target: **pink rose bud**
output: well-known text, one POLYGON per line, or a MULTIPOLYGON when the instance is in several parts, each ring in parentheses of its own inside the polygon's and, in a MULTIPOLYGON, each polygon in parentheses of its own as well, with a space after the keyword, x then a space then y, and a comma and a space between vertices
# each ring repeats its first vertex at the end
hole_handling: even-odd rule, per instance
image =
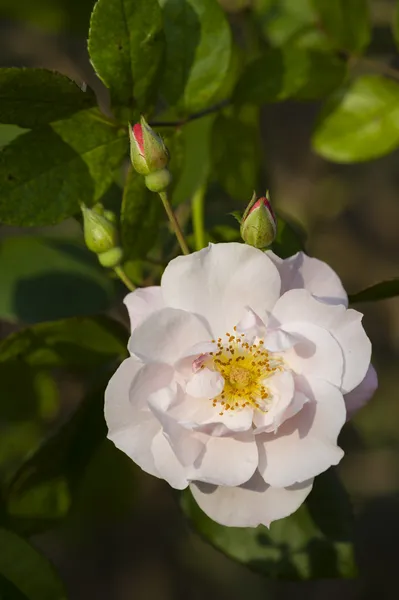
POLYGON ((161 137, 152 130, 142 115, 140 122, 132 126, 129 124, 130 147, 131 161, 134 168, 140 175, 147 175, 163 169, 167 166, 169 159, 169 155, 161 137))
POLYGON ((245 243, 260 249, 270 246, 276 237, 277 229, 277 222, 267 194, 259 199, 256 199, 255 192, 244 214, 241 223, 241 235, 245 243))

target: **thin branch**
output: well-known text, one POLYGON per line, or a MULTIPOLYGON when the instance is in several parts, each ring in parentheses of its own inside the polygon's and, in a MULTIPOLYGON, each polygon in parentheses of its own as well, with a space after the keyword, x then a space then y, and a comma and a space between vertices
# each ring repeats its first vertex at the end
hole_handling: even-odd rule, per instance
POLYGON ((209 114, 217 112, 231 103, 231 99, 226 99, 213 106, 188 116, 180 120, 176 121, 152 121, 148 124, 152 127, 179 127, 184 125, 192 121, 200 118, 209 114))
MULTIPOLYGON (((385 63, 363 56, 357 55, 343 48, 336 48, 337 52, 349 62, 349 66, 359 65, 363 65, 375 71, 393 78, 399 81, 399 70, 396 69, 385 63)), ((321 21, 314 22, 314 25, 334 46, 335 40, 328 32, 321 21)))
POLYGON ((376 60, 361 56, 362 57, 356 57, 356 64, 367 66, 376 71, 395 79, 399 81, 399 70, 396 69, 385 63, 377 61, 376 60))

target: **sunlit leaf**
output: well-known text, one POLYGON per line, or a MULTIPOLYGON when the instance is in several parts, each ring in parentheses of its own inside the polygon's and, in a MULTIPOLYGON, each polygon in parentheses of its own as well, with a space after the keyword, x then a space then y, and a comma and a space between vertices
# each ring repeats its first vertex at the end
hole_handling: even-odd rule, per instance
POLYGON ((0 151, 3 146, 8 144, 15 139, 21 134, 26 132, 26 129, 23 129, 15 125, 5 124, 0 124, 0 151))
POLYGON ((134 113, 128 110, 135 108, 146 112, 155 99, 164 52, 164 42, 161 11, 157 0, 98 0, 92 13, 88 45, 91 60, 98 75, 110 90, 113 104, 127 108, 126 117, 131 119, 134 113))
POLYGON ((332 161, 342 163, 359 162, 373 159, 388 153, 399 146, 399 83, 377 75, 359 77, 349 86, 339 90, 328 99, 317 121, 312 140, 315 151, 323 157, 332 161))
POLYGON ((215 0, 160 0, 163 9, 166 43, 166 64, 163 72, 162 91, 165 97, 172 106, 177 105, 182 111, 187 113, 197 111, 207 107, 223 85, 230 66, 231 48, 231 32, 223 11, 215 0))

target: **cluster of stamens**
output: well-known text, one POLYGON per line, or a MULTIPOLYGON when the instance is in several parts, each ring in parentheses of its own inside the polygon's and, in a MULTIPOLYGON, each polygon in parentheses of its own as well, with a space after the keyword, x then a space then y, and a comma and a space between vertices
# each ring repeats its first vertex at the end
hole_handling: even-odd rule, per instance
POLYGON ((221 339, 211 341, 217 343, 218 351, 210 352, 206 361, 204 361, 200 368, 212 368, 220 372, 225 382, 223 391, 211 401, 214 407, 221 406, 221 416, 227 411, 239 410, 249 406, 263 412, 267 411, 268 405, 271 400, 270 393, 264 382, 269 377, 282 368, 282 359, 274 356, 264 348, 264 340, 258 339, 251 344, 245 340, 245 334, 237 332, 234 327, 234 335, 228 332, 225 334, 227 341, 221 339))

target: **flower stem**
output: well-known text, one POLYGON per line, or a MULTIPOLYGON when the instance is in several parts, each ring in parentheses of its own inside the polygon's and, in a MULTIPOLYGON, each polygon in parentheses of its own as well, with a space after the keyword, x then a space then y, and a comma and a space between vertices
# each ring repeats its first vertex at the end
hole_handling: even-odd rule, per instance
POLYGON ((162 192, 159 192, 159 194, 173 230, 176 236, 183 254, 188 255, 190 252, 179 224, 174 213, 171 205, 166 191, 162 192))
POLYGON ((205 247, 206 243, 205 241, 204 220, 204 207, 205 185, 200 185, 197 189, 193 197, 192 204, 192 219, 196 250, 200 250, 205 247))
POLYGON ((123 268, 120 265, 116 267, 115 266, 114 271, 117 275, 130 291, 134 291, 135 290, 135 286, 126 274, 123 268))
POLYGON ((212 113, 217 112, 227 106, 231 103, 231 99, 226 99, 208 108, 198 112, 190 115, 182 119, 174 121, 152 121, 149 123, 151 127, 179 127, 184 125, 192 121, 212 113))

